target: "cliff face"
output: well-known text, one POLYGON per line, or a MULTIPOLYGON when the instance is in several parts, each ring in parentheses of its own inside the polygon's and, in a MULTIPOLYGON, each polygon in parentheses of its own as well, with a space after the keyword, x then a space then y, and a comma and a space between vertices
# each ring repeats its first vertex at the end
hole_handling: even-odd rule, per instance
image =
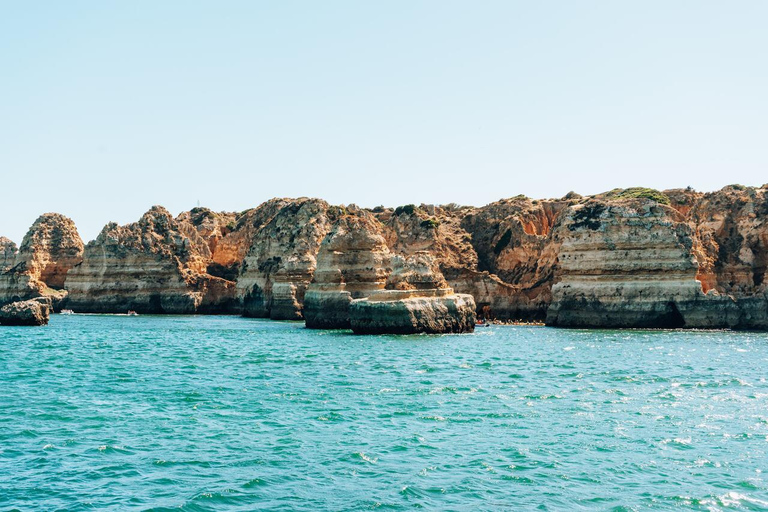
POLYGON ((563 242, 558 254, 559 268, 547 319, 549 325, 596 327, 663 327, 768 329, 768 303, 764 281, 768 235, 765 216, 768 211, 765 189, 727 187, 715 193, 700 194, 689 191, 668 191, 659 200, 669 203, 669 207, 651 199, 624 199, 608 196, 574 206, 564 217, 556 235, 563 242))
POLYGON ((78 312, 125 312, 129 310, 146 313, 230 312, 234 307, 235 297, 234 283, 208 274, 206 270, 211 258, 210 244, 195 227, 183 219, 176 221, 165 208, 156 206, 149 210, 138 222, 122 226, 110 222, 97 238, 86 246, 82 263, 70 270, 66 280, 66 287, 69 293, 68 307, 78 312))
POLYGON ((691 219, 697 230, 699 269, 698 277, 706 291, 713 289, 720 293, 743 297, 765 293, 765 275, 768 261, 768 195, 765 188, 726 187, 720 191, 704 195, 691 210, 691 219))
POLYGON ((51 213, 43 215, 37 219, 26 235, 19 249, 20 259, 30 272, 49 287, 55 289, 62 289, 68 271, 82 260, 84 245, 72 220, 60 214, 51 213))
POLYGON ((178 215, 175 219, 179 229, 192 243, 197 244, 196 250, 201 253, 206 262, 205 271, 210 274, 230 280, 234 280, 239 272, 239 264, 243 257, 238 258, 226 259, 223 264, 216 266, 215 256, 223 241, 234 229, 238 214, 223 212, 215 212, 209 209, 199 207, 178 215))
POLYGON ((11 240, 5 237, 0 237, 0 274, 13 265, 15 260, 18 249, 15 243, 11 240))
POLYGON ((317 256, 321 243, 330 229, 333 219, 337 218, 341 209, 332 207, 322 200, 302 198, 294 200, 283 199, 273 200, 261 206, 254 214, 254 222, 258 225, 244 259, 242 270, 237 282, 237 290, 245 316, 292 320, 303 319, 304 295, 314 275, 317 264, 317 256))
POLYGON ((382 225, 373 215, 366 211, 350 207, 350 211, 340 217, 333 225, 321 243, 317 258, 317 266, 313 281, 309 286, 305 295, 304 312, 307 328, 350 328, 349 305, 353 299, 366 297, 372 293, 385 287, 387 277, 390 272, 390 252, 382 232, 382 225))
POLYGON ((48 213, 39 217, 26 234, 19 249, 15 251, 15 245, 7 239, 0 244, 3 264, 0 268, 5 268, 0 275, 0 303, 4 303, 44 296, 50 296, 55 299, 54 306, 58 307, 60 302, 67 295, 62 290, 68 270, 80 262, 83 254, 83 243, 72 220, 60 214, 48 213))
POLYGON ((683 313, 688 303, 703 297, 701 285, 694 279, 699 268, 692 254, 693 232, 678 211, 650 200, 635 199, 626 202, 591 201, 571 207, 558 227, 556 237, 560 240, 558 280, 553 289, 553 299, 547 315, 549 325, 618 327, 626 325, 637 327, 683 327, 686 323, 683 313))
MULTIPOLYGON (((349 327, 351 301, 378 295, 367 302, 383 302, 448 293, 470 294, 482 317, 547 321, 550 325, 609 327, 705 327, 768 328, 768 304, 765 275, 768 264, 768 188, 733 186, 708 194, 685 190, 618 189, 586 198, 573 193, 556 200, 532 200, 520 196, 479 207, 413 205, 369 210, 331 206, 319 199, 274 199, 242 213, 221 213, 198 207, 173 218, 164 208, 154 207, 135 223, 123 226, 111 223, 85 249, 71 219, 48 213, 36 221, 18 249, 10 240, 0 238, 0 303, 42 296, 52 297, 57 308, 65 301, 76 311, 178 313, 234 313, 279 319, 306 319, 308 327, 349 327)), ((402 319, 419 309, 399 308, 402 319)), ((377 305, 372 311, 377 315, 391 306, 377 305)), ((436 312, 429 300, 418 306, 436 312)))
POLYGON ((543 320, 551 300, 551 293, 560 241, 552 237, 553 229, 565 208, 576 200, 572 199, 537 201, 518 196, 514 198, 500 201, 475 210, 462 219, 461 225, 471 236, 472 245, 478 256, 477 272, 462 270, 456 273, 450 272, 446 274, 450 284, 459 292, 472 294, 481 310, 486 308, 486 314, 494 318, 536 320, 543 320))

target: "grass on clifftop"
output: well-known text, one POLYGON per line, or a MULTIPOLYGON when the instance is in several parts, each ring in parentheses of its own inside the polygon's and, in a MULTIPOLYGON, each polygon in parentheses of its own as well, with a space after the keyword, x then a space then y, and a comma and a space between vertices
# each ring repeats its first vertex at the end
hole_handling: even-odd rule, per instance
POLYGON ((641 187, 633 187, 625 189, 615 189, 605 194, 608 199, 633 199, 637 198, 648 199, 655 201, 660 204, 669 205, 670 201, 669 197, 664 193, 654 189, 641 187))

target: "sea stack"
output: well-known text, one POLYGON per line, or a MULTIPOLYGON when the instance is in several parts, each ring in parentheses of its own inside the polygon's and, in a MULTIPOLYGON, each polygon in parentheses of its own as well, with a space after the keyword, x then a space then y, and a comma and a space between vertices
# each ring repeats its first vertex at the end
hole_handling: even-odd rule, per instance
POLYGON ((317 259, 317 266, 313 281, 309 286, 305 295, 304 314, 307 328, 330 329, 350 329, 349 306, 352 300, 367 297, 372 293, 384 289, 390 270, 390 252, 382 233, 382 225, 370 212, 351 206, 348 210, 337 220, 321 244, 317 259))
POLYGON ((57 308, 66 297, 64 289, 67 272, 82 260, 83 252, 83 243, 72 220, 60 214, 48 213, 39 217, 30 228, 16 252, 14 243, 4 238, 0 240, 0 305, 16 301, 22 301, 38 297, 50 297, 57 308))
POLYGON ((471 295, 454 293, 453 289, 448 286, 434 258, 428 252, 422 252, 410 257, 394 256, 392 260, 393 270, 386 282, 385 289, 373 293, 366 298, 352 300, 349 309, 351 329, 358 334, 412 334, 423 333, 432 334, 473 332, 476 320, 476 305, 471 295))

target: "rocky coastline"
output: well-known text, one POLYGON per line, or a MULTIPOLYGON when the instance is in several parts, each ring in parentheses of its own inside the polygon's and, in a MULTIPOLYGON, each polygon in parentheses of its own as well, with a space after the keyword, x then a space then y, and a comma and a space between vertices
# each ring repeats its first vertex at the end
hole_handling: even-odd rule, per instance
POLYGON ((0 236, 0 306, 43 297, 55 311, 66 309, 84 313, 231 314, 285 320, 304 320, 308 328, 353 329, 358 332, 465 332, 474 327, 475 315, 482 320, 540 322, 559 327, 592 328, 699 328, 768 329, 768 299, 765 276, 768 260, 768 187, 731 186, 707 194, 690 189, 619 189, 588 197, 572 193, 558 199, 535 200, 520 195, 481 207, 420 205, 368 208, 330 204, 317 198, 276 198, 244 212, 216 212, 200 207, 175 216, 160 206, 151 207, 135 224, 107 224, 95 240, 84 244, 72 219, 51 212, 37 219, 19 245, 0 236))

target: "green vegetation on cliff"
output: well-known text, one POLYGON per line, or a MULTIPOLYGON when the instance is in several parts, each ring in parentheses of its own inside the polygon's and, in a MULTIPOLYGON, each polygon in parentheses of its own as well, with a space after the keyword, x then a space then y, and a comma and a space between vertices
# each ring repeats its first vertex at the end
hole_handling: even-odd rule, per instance
POLYGON ((649 199, 661 204, 668 205, 670 204, 670 200, 668 196, 662 192, 654 189, 642 187, 633 187, 625 189, 614 189, 605 194, 606 198, 611 199, 649 199))

